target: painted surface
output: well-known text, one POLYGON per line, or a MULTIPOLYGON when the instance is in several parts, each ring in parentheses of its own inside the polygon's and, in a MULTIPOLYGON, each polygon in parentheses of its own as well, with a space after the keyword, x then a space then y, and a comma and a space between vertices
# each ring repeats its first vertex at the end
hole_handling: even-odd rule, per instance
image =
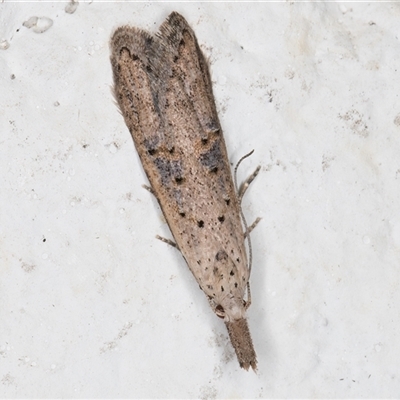
POLYGON ((299 3, 285 4, 181 3, 81 3, 76 7, 60 3, 1 3, 0 8, 0 171, 0 391, 3 397, 198 397, 202 398, 311 397, 394 397, 400 392, 399 359, 400 155, 399 3, 299 3), (116 108, 110 90, 112 79, 108 43, 112 30, 127 23, 154 31, 173 9, 186 17, 209 60, 218 111, 232 164, 254 147, 255 153, 238 171, 242 180, 259 164, 263 167, 242 203, 248 221, 263 217, 253 234, 252 305, 247 314, 259 360, 258 375, 239 368, 223 325, 213 313, 178 251, 155 239, 156 234, 168 237, 168 229, 155 200, 140 184, 147 183, 130 136, 116 108))

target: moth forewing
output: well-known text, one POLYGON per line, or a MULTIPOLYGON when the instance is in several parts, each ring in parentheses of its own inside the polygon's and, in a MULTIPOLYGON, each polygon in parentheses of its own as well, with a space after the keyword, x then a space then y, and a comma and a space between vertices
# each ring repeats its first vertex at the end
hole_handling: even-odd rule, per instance
POLYGON ((241 222, 240 202, 233 182, 225 144, 214 101, 208 65, 200 49, 193 31, 182 16, 174 11, 161 26, 158 34, 154 36, 133 27, 122 27, 117 29, 111 38, 111 61, 114 78, 114 91, 116 100, 131 134, 152 190, 159 203, 176 243, 194 276, 209 300, 212 308, 217 315, 224 318, 230 338, 242 367, 256 369, 256 357, 245 315, 246 304, 245 297, 249 276, 249 269, 245 246, 245 236, 241 222))

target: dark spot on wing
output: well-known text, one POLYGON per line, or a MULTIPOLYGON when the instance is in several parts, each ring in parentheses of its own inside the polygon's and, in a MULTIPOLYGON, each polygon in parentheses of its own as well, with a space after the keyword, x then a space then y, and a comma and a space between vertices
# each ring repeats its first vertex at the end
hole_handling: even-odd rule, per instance
POLYGON ((207 129, 208 130, 214 134, 219 134, 220 132, 219 124, 214 120, 208 121, 205 125, 207 129))
POLYGON ((222 164, 223 160, 223 157, 221 151, 220 144, 220 140, 215 140, 210 149, 204 153, 200 154, 200 161, 203 166, 210 170, 210 172, 214 172, 214 173, 218 171, 218 167, 222 164))
POLYGON ((219 250, 221 251, 218 251, 215 257, 217 261, 227 260, 228 259, 228 255, 227 254, 224 250, 219 250))
POLYGON ((154 163, 156 166, 161 177, 161 181, 163 185, 168 185, 173 178, 177 182, 183 179, 183 174, 181 162, 178 160, 169 160, 159 157, 154 159, 154 163))
MULTIPOLYGON (((154 155, 156 152, 159 144, 159 140, 158 136, 153 136, 150 138, 148 138, 144 140, 144 146, 147 150, 149 154, 150 155, 154 155)), ((133 103, 133 100, 132 101, 133 103)))

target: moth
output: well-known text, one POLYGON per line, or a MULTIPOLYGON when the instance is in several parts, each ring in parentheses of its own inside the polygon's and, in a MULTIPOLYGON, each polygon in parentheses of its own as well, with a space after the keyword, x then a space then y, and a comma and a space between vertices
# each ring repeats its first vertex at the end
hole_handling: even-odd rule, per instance
POLYGON ((164 240, 177 247, 186 261, 197 282, 207 297, 211 307, 218 317, 223 318, 241 367, 247 370, 251 367, 256 370, 257 360, 246 318, 246 311, 250 304, 249 280, 251 263, 246 254, 245 239, 249 240, 249 234, 252 227, 248 229, 241 210, 241 201, 245 191, 258 172, 260 166, 237 191, 236 171, 241 159, 235 169, 235 185, 233 180, 224 139, 216 110, 208 66, 194 33, 184 18, 176 12, 172 12, 162 25, 155 36, 134 27, 124 26, 115 29, 110 42, 115 98, 127 126, 131 134, 145 172, 151 185, 149 189, 156 197, 175 241, 164 240))

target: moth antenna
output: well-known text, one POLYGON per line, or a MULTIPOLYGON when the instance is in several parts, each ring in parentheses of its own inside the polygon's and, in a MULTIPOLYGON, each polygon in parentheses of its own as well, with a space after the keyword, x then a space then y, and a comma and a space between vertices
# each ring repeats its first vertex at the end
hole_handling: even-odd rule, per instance
MULTIPOLYGON (((254 153, 254 149, 247 154, 242 157, 237 163, 234 170, 234 180, 235 188, 239 196, 239 192, 237 182, 237 172, 238 168, 242 161, 254 153)), ((252 247, 251 243, 250 234, 248 234, 246 239, 247 239, 248 246, 249 252, 249 258, 248 263, 249 275, 250 277, 252 265, 252 247)), ((245 233, 248 229, 248 227, 242 208, 240 196, 239 198, 239 207, 241 218, 245 229, 245 233)), ((250 292, 249 290, 250 288, 248 283, 247 289, 248 293, 248 296, 250 292)))
POLYGON ((238 190, 237 179, 237 172, 238 168, 242 161, 250 156, 254 153, 254 149, 247 154, 242 157, 241 158, 237 163, 234 170, 234 180, 236 191, 239 192, 238 190))

